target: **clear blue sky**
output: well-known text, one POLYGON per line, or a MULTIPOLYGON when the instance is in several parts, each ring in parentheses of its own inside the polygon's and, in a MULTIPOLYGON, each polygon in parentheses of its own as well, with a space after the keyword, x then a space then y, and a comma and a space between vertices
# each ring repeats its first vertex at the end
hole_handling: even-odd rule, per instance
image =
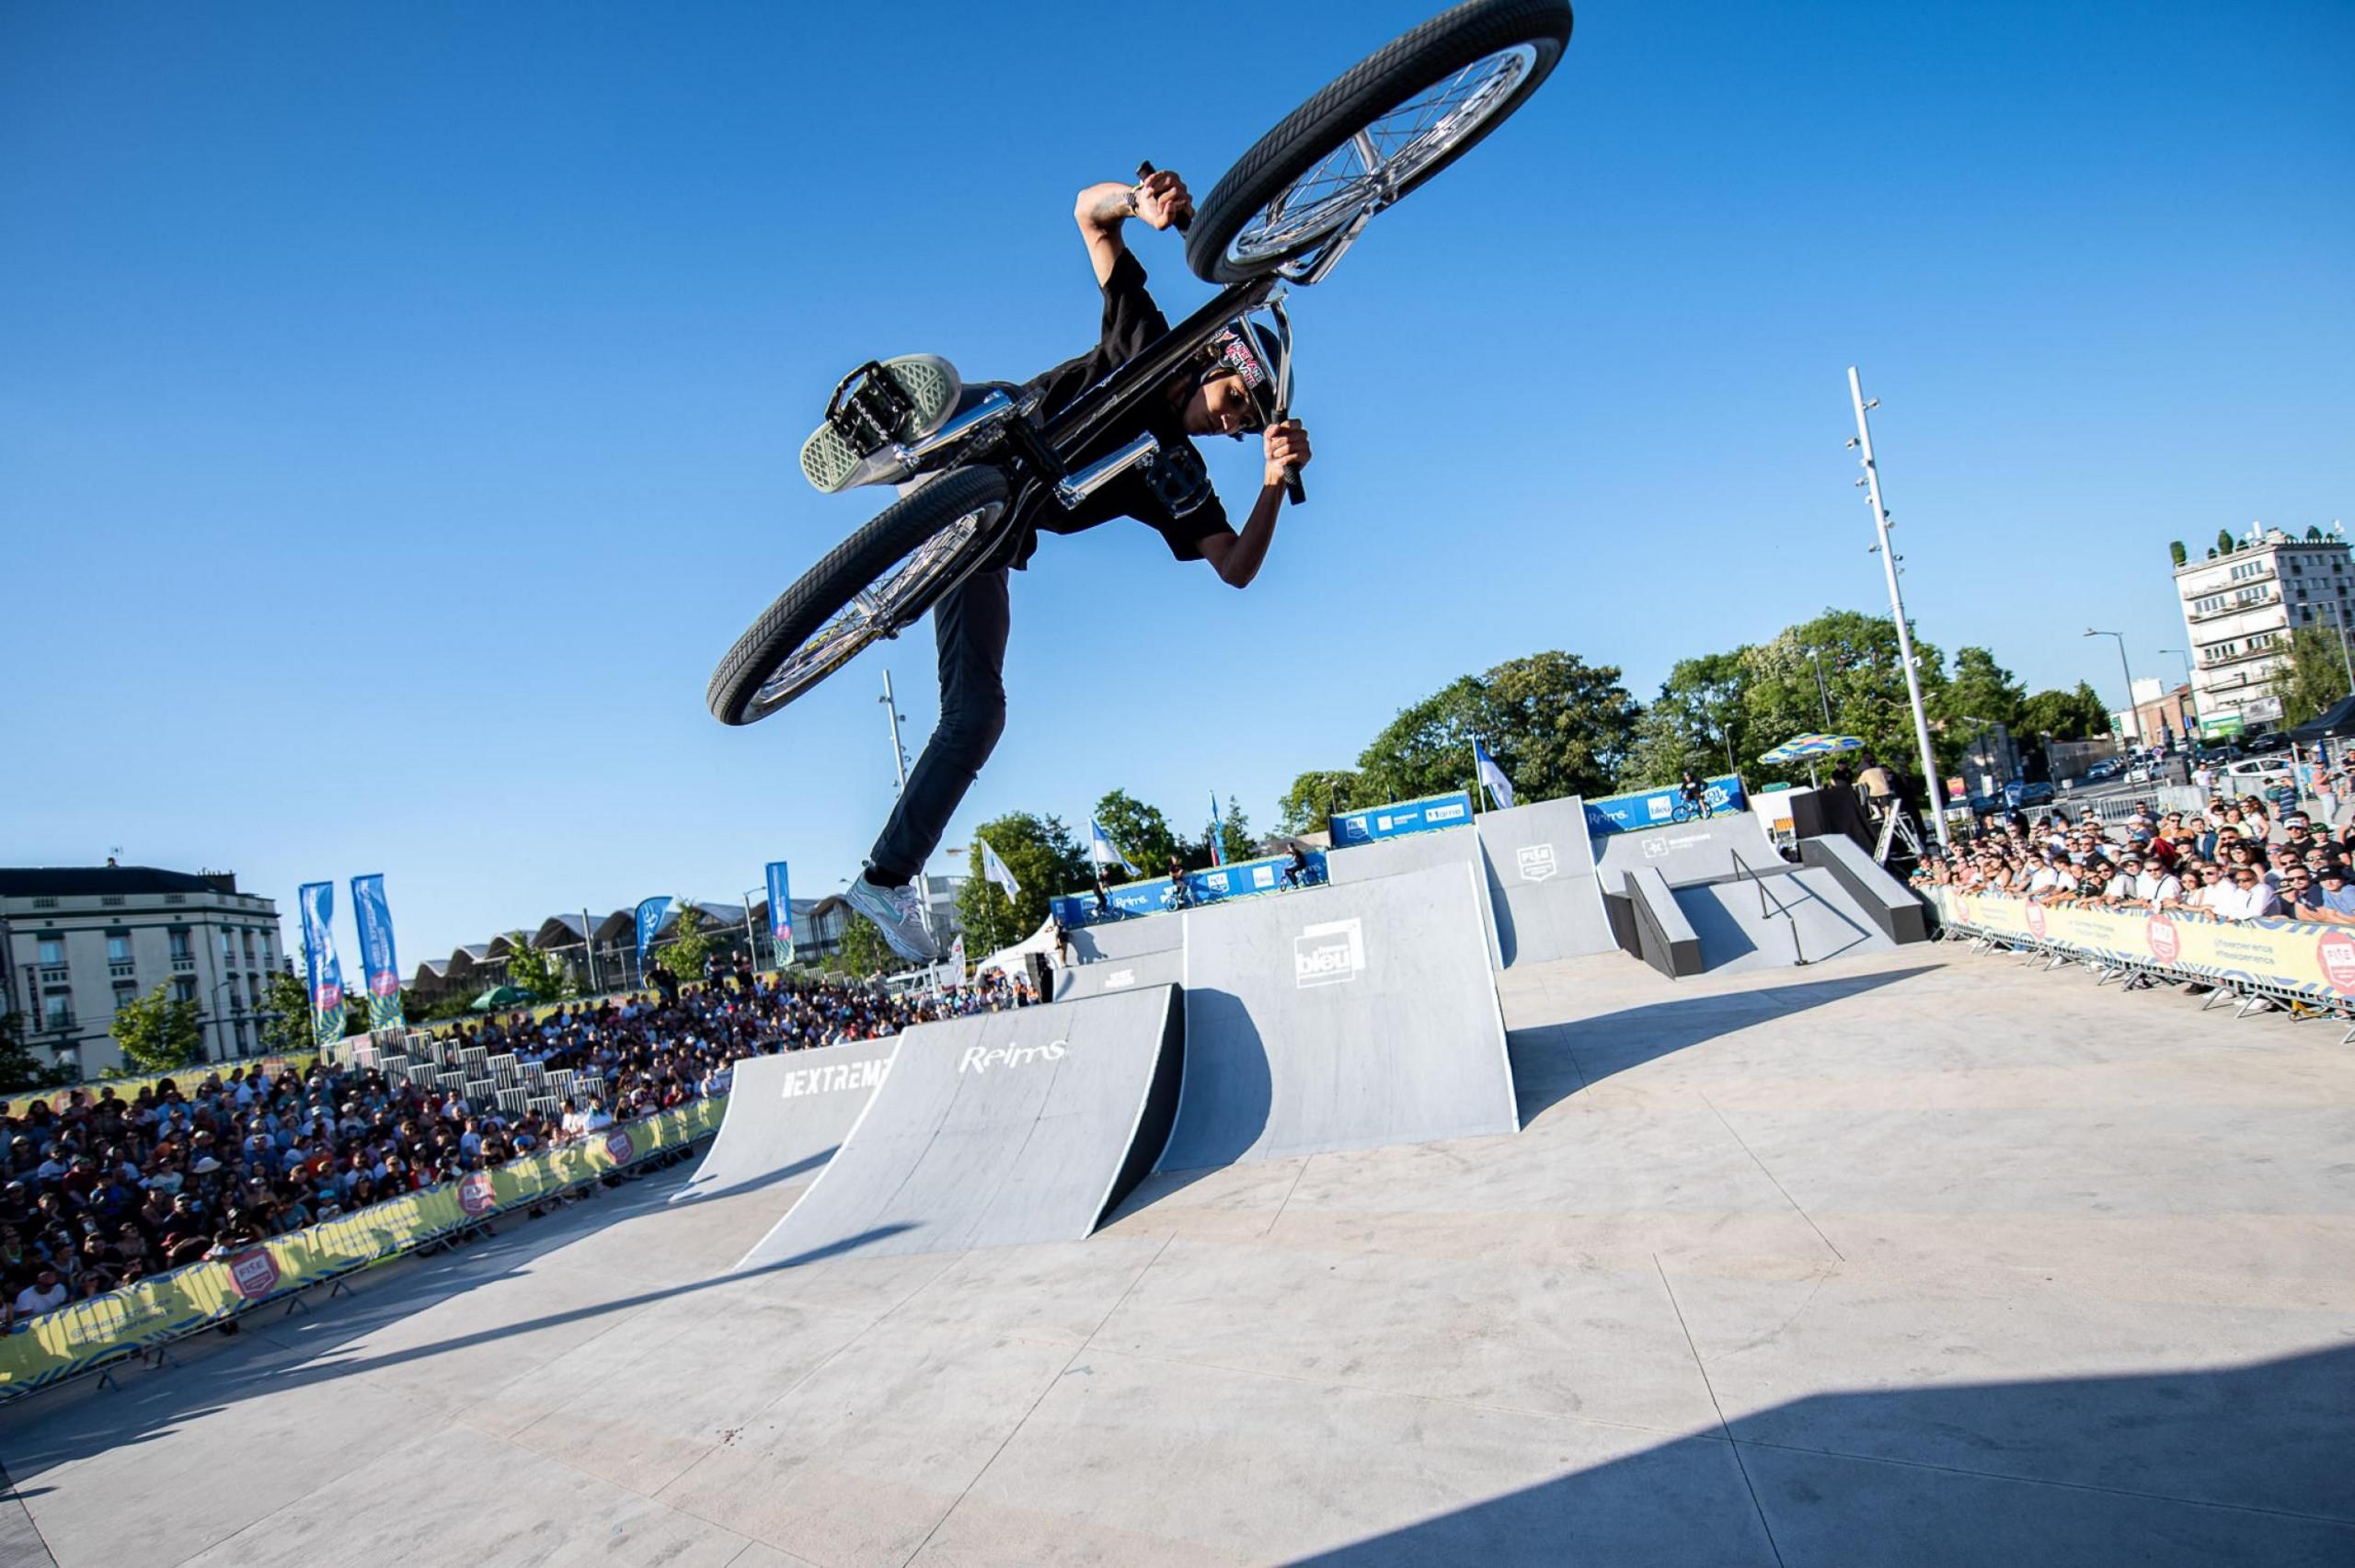
MULTIPOLYGON (((929 349, 984 375, 1023 376, 1091 341, 1096 296, 1068 212, 1073 191, 1152 158, 1208 188, 1230 158, 1326 78, 1432 8, 1432 0, 1166 7, 682 5, 77 6, 56 0, 0 12, 0 516, 6 678, 0 861, 228 866, 289 910, 299 880, 386 872, 406 964, 567 906, 607 909, 655 891, 730 898, 778 855, 818 894, 856 867, 891 792, 878 686, 890 665, 918 744, 935 714, 928 637, 873 654, 782 716, 738 732, 706 716, 704 681, 741 627, 873 504, 810 491, 794 452, 836 376, 868 355, 929 349)), ((2140 672, 2181 641, 2164 546, 2259 520, 2299 527, 2355 512, 2355 10, 2344 5, 1652 5, 1591 0, 1553 83, 1487 146, 1380 222, 1328 282, 1295 302, 1314 503, 1286 521, 1260 582, 1238 595, 1132 524, 1051 544, 1016 588, 1009 732, 949 838, 1007 808, 1083 815, 1117 784, 1191 822, 1214 787, 1263 824, 1298 770, 1344 764, 1392 712, 1460 673, 1548 647, 1616 665, 1647 698, 1675 658, 1758 637, 1828 606, 1886 607, 1850 454, 1844 366, 1863 365, 1919 628, 1942 648, 1984 643, 2029 681, 2119 689, 2112 645, 2078 636, 2087 620, 2126 630, 2140 672)), ((1203 296, 1168 237, 1138 244, 1171 314, 1203 296)), ((1230 496, 1251 482, 1246 450, 1215 443, 1230 496)))

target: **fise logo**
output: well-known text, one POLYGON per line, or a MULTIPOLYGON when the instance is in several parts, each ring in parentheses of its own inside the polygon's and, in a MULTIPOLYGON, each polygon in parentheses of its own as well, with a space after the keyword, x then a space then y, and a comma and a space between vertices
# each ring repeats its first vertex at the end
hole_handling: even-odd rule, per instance
POLYGON ((1361 919, 1354 918, 1344 921, 1305 926, 1294 944, 1296 986, 1302 989, 1354 981, 1365 967, 1361 919))
POLYGON ((2344 933, 2334 932, 2323 935, 2317 943, 2316 956, 2326 979, 2333 989, 2343 993, 2355 994, 2355 938, 2344 933))
POLYGON ((615 1128, 605 1137, 604 1147, 608 1157, 617 1165, 629 1163, 636 1152, 632 1136, 626 1128, 615 1128))
POLYGON ((487 1172, 477 1172, 468 1175, 459 1184, 456 1196, 461 1210, 469 1217, 480 1218, 492 1212, 496 1207, 496 1196, 491 1175, 487 1172))
POLYGON ((1554 846, 1548 842, 1521 847, 1516 853, 1520 876, 1523 881, 1541 882, 1557 875, 1557 868, 1554 846))
POLYGON ((2149 950, 2155 958, 2164 963, 2171 963, 2177 957, 2180 944, 2177 928, 2163 916, 2154 915, 2146 921, 2146 940, 2149 950))
POLYGON ((249 1301, 267 1296, 281 1276, 275 1258, 264 1249, 256 1248, 234 1255, 228 1261, 231 1288, 241 1298, 249 1301))

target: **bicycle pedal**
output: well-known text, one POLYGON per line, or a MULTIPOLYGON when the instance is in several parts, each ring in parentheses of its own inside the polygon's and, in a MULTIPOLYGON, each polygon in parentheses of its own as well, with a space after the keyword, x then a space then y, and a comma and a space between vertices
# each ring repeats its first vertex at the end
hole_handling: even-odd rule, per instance
POLYGON ((805 478, 822 493, 835 493, 862 485, 907 477, 890 449, 930 434, 953 412, 962 394, 962 382, 952 364, 938 356, 915 355, 864 363, 839 383, 827 405, 824 419, 801 448, 800 464, 805 478))

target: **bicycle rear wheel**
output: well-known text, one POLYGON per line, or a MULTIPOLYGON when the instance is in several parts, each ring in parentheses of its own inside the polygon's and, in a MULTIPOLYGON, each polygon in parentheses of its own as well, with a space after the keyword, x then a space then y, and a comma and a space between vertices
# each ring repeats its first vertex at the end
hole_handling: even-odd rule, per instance
POLYGON ((970 466, 947 472, 886 508, 797 581, 742 635, 721 660, 709 683, 706 699, 714 716, 731 727, 751 724, 779 710, 819 683, 866 647, 913 624, 972 569, 994 542, 1009 494, 1006 477, 994 467, 970 466))
POLYGON ((1394 40, 1317 93, 1247 150, 1201 203, 1188 235, 1187 263, 1200 278, 1222 286, 1257 277, 1318 248, 1367 212, 1387 206, 1430 179, 1483 139, 1525 101, 1556 65, 1570 36, 1573 14, 1565 0, 1468 0, 1394 40))

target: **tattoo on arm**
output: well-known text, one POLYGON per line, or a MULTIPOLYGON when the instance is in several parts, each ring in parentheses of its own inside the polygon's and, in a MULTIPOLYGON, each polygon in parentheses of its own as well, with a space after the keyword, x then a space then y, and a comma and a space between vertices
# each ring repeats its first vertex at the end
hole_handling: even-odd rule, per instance
POLYGON ((1087 217, 1092 223, 1109 228, 1135 214, 1133 193, 1127 188, 1108 188, 1101 189, 1087 211, 1087 217))

